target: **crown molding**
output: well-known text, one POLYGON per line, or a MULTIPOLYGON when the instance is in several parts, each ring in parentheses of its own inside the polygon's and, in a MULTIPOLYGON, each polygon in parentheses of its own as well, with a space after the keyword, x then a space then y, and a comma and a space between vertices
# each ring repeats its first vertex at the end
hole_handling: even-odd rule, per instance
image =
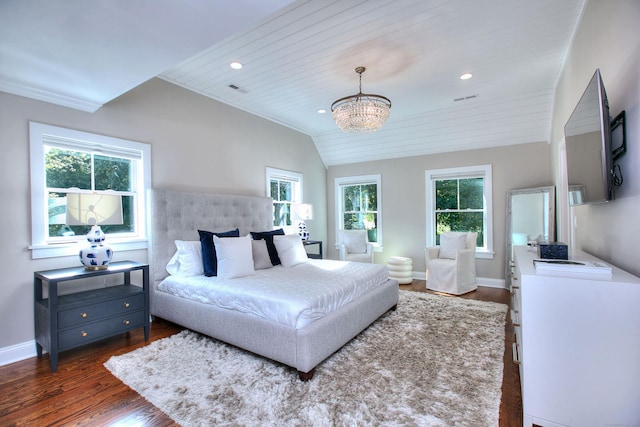
POLYGON ((12 80, 4 78, 0 80, 0 90, 5 92, 24 97, 58 105, 86 112, 93 113, 99 109, 103 104, 98 103, 83 99, 28 86, 12 80))

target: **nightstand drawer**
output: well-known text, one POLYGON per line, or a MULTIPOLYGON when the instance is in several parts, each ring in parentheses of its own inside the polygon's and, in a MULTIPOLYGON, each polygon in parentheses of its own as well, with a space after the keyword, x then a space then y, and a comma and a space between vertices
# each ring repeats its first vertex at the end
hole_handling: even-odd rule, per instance
POLYGON ((129 313, 101 321, 76 327, 59 333, 58 338, 60 350, 64 350, 111 336, 117 333, 144 326, 145 324, 145 313, 143 309, 139 311, 129 313))
POLYGON ((144 309, 144 296, 141 290, 140 294, 131 295, 118 299, 84 306, 58 312, 58 327, 61 329, 73 326, 86 324, 110 316, 132 312, 138 310, 144 309))

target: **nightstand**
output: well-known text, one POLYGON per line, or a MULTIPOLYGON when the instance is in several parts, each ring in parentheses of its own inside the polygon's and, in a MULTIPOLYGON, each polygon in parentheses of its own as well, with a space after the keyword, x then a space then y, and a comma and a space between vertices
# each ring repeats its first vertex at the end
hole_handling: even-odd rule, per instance
POLYGON ((316 259, 322 259, 322 253, 323 255, 322 246, 323 242, 322 241, 310 240, 306 240, 302 242, 304 243, 305 249, 310 246, 317 245, 318 247, 318 252, 316 253, 309 253, 307 254, 309 258, 316 259))
POLYGON ((149 292, 149 265, 131 261, 109 263, 108 269, 87 271, 82 267, 77 267, 34 272, 34 299, 35 335, 37 355, 41 358, 43 348, 49 352, 52 372, 56 372, 59 352, 90 343, 138 328, 144 328, 145 341, 149 338, 150 317, 149 292), (92 278, 114 274, 123 274, 123 281, 121 285, 111 286, 58 296, 58 283, 66 281, 92 278), (131 272, 142 270, 142 286, 137 286, 131 283, 131 272), (48 284, 48 297, 43 296, 44 284, 48 284))

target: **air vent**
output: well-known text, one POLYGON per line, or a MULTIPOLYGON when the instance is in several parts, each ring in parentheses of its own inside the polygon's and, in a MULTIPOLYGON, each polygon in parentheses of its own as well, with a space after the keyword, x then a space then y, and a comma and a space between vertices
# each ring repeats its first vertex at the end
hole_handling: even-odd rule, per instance
POLYGON ((240 93, 245 94, 248 92, 244 89, 234 84, 229 84, 228 86, 229 88, 234 90, 240 93))
POLYGON ((468 96, 457 98, 454 99, 454 102, 467 101, 479 98, 479 94, 474 94, 468 96))

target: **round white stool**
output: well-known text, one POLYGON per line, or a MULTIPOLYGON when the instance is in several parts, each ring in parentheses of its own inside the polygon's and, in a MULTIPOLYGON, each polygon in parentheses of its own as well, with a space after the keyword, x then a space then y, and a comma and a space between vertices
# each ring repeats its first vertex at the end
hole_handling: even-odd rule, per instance
POLYGON ((393 279, 398 280, 399 284, 408 284, 412 283, 412 262, 411 258, 395 256, 389 258, 387 262, 388 266, 389 274, 389 278, 393 279))

